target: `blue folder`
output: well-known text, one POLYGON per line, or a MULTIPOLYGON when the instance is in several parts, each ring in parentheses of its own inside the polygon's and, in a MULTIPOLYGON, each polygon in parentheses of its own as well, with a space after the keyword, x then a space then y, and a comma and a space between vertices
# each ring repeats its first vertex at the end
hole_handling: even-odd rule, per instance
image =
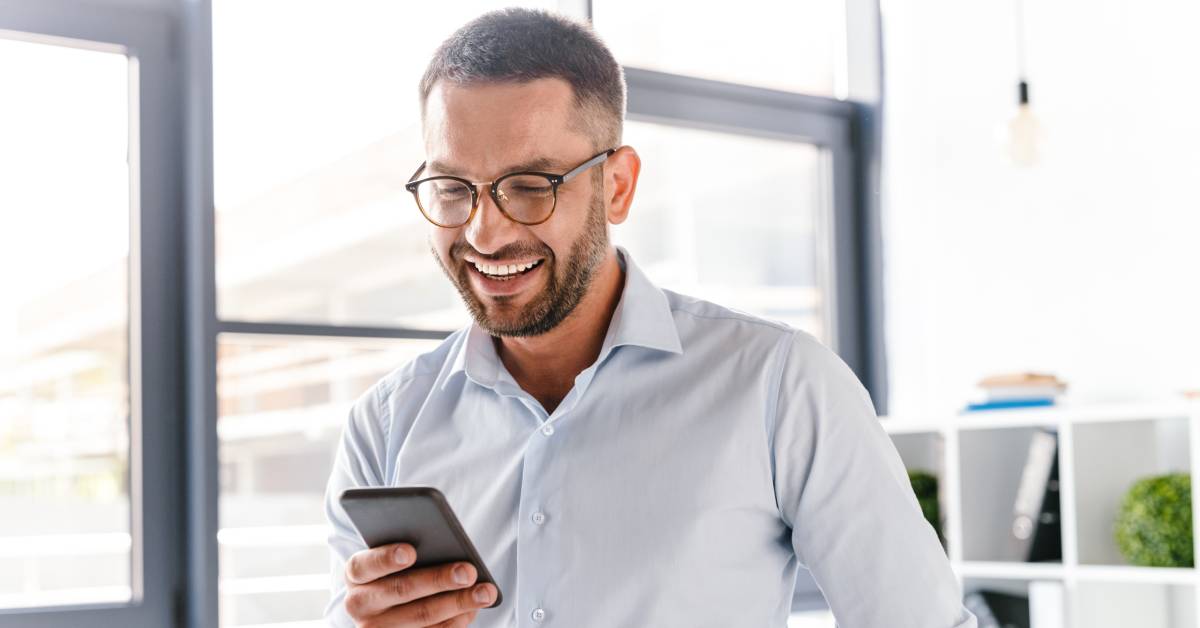
POLYGON ((968 404, 965 410, 967 412, 983 411, 997 409, 1010 409, 1019 408, 1052 406, 1055 402, 1053 398, 1017 398, 1013 399, 995 400, 984 402, 968 404))

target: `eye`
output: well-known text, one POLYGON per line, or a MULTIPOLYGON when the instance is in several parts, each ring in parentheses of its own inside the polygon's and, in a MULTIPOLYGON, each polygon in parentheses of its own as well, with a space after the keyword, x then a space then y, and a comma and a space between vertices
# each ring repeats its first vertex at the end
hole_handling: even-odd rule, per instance
POLYGON ((435 184, 435 193, 442 198, 459 198, 468 195, 469 191, 462 185, 455 183, 448 183, 446 184, 435 184))

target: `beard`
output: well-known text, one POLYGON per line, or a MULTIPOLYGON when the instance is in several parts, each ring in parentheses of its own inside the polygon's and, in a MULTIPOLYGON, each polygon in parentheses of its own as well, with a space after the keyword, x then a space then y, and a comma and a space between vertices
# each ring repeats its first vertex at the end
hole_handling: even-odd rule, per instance
POLYGON ((522 307, 513 305, 511 297, 490 298, 486 303, 475 293, 470 284, 468 265, 462 254, 475 250, 463 240, 456 241, 449 250, 451 269, 432 248, 434 257, 461 296, 474 321, 490 335, 500 337, 524 337, 541 335, 553 329, 575 310, 590 286, 604 258, 609 244, 603 200, 603 186, 597 186, 588 208, 588 216, 583 232, 571 245, 569 256, 561 266, 551 249, 542 243, 515 243, 504 247, 490 256, 477 255, 482 259, 495 258, 541 257, 548 277, 544 288, 522 307))

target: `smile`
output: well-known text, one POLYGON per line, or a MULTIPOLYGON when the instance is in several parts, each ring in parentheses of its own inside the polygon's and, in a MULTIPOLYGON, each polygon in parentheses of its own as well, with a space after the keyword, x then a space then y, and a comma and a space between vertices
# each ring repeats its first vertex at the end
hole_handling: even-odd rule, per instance
POLYGON ((530 262, 519 264, 494 264, 475 262, 471 262, 477 271, 491 278, 500 279, 506 279, 526 273, 541 264, 542 259, 538 259, 530 262))

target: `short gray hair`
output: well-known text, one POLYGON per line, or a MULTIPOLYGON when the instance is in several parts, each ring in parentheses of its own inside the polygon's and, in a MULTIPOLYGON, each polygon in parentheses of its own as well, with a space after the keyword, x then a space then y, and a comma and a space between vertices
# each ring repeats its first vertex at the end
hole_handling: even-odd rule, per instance
POLYGON ((591 136, 596 151, 620 146, 626 102, 626 89, 623 71, 609 50, 589 25, 547 11, 516 8, 507 8, 486 13, 462 26, 439 46, 426 69, 419 86, 422 119, 429 94, 438 80, 458 84, 498 82, 525 82, 543 78, 560 78, 572 87, 581 131, 591 136))

